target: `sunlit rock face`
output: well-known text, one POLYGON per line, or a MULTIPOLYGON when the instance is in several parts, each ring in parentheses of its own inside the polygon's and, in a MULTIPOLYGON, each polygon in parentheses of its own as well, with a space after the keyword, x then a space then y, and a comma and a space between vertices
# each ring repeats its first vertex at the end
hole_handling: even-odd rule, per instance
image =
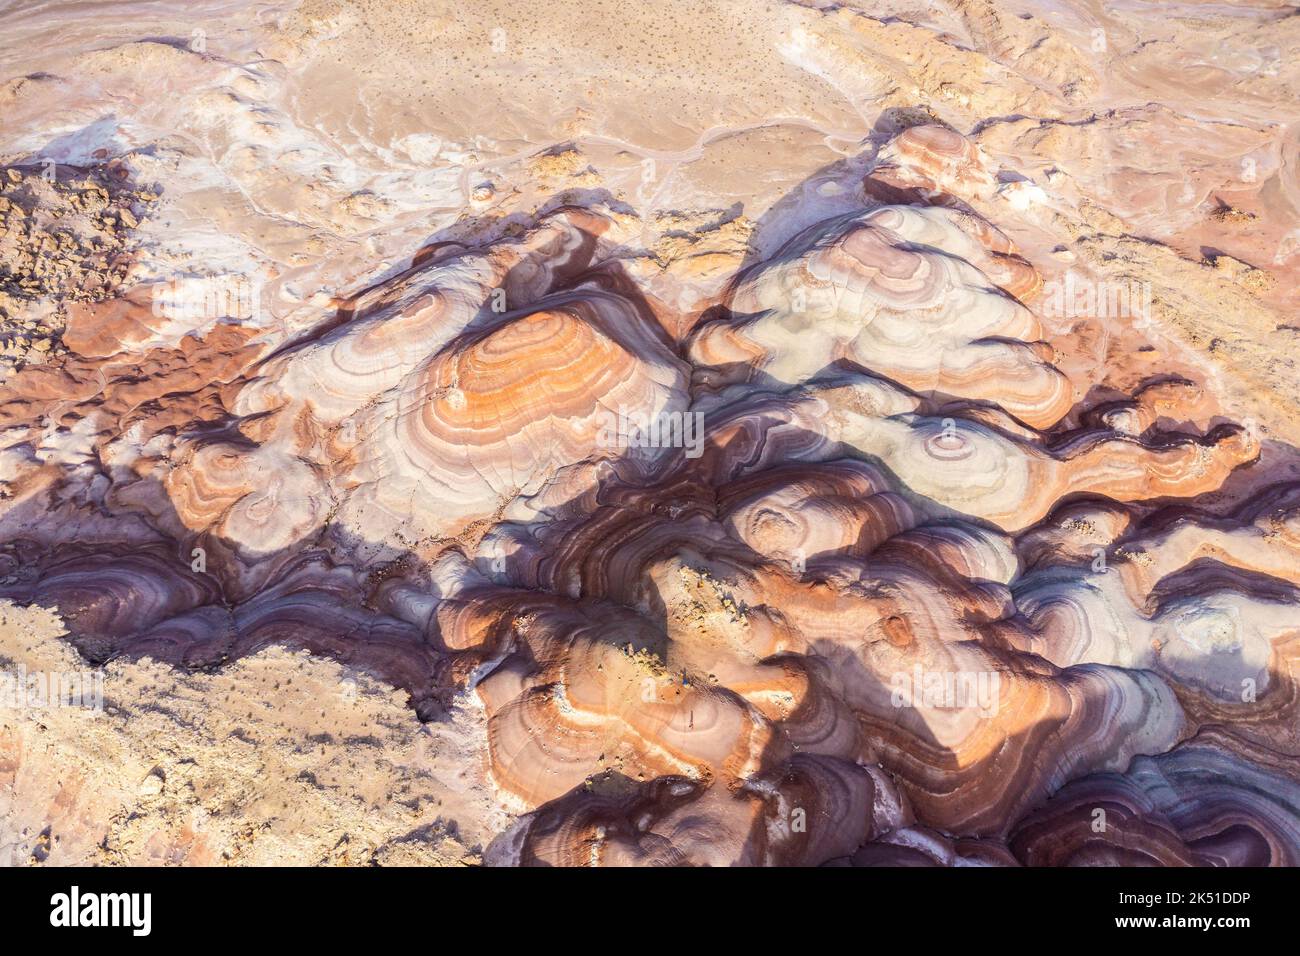
POLYGON ((979 147, 956 131, 939 125, 923 124, 902 131, 881 150, 866 182, 867 192, 888 202, 893 197, 947 205, 991 196, 996 188, 995 169, 979 147))
POLYGON ((1068 380, 1050 363, 1051 349, 1040 341, 1042 329, 1034 315, 1003 287, 1031 292, 1037 282, 1020 274, 992 231, 946 209, 889 206, 819 226, 741 281, 727 307, 746 318, 704 326, 692 344, 691 357, 696 364, 765 375, 785 384, 801 384, 840 360, 870 370, 917 392, 991 401, 1030 426, 1050 427, 1071 407, 1068 380))
MULTIPOLYGON (((643 105, 633 69, 564 112, 527 84, 491 139, 475 96, 444 99, 438 136, 411 118, 439 111, 346 71, 350 13, 290 9, 252 52, 123 39, 0 86, 16 132, 2 141, 6 264, 3 322, 40 318, 58 341, 0 369, 0 598, 61 619, 66 646, 90 666, 168 668, 195 681, 270 660, 276 675, 310 660, 313 688, 337 665, 397 694, 416 736, 456 741, 460 795, 483 862, 501 865, 1298 865, 1299 857, 1300 467, 1293 416, 1277 414, 1278 367, 1215 333, 1222 312, 1242 316, 1244 339, 1283 314, 1299 262, 1263 205, 1296 200, 1295 168, 1267 151, 1296 144, 1262 121, 1297 67, 1263 55, 1214 69, 1248 75, 1262 100, 1218 140, 1241 148, 1251 177, 1230 183, 1174 116, 1101 112, 1099 76, 1125 72, 1085 53, 1077 26, 961 13, 915 24, 839 10, 764 8, 783 32, 750 49, 752 90, 662 88, 677 120, 652 111, 638 147, 620 97, 643 105), (1246 239, 1183 216, 1161 142, 1177 144, 1196 190, 1220 189, 1219 227, 1248 220, 1280 242, 1267 265, 1246 239), (77 227, 56 267, 12 238, 51 229, 49 208, 77 227), (123 112, 114 126, 70 83, 88 69, 123 112), (871 119, 834 105, 818 77, 838 77, 871 119), (41 117, 54 109, 76 136, 49 143, 41 117), (176 103, 145 95, 159 70, 178 88, 176 103), (775 139, 764 116, 805 116, 775 139)), ((1172 96, 1161 67, 1147 62, 1131 89, 1172 96)), ((237 698, 276 708, 275 689, 241 687, 237 698)), ((395 76, 423 62, 393 39, 395 76)))

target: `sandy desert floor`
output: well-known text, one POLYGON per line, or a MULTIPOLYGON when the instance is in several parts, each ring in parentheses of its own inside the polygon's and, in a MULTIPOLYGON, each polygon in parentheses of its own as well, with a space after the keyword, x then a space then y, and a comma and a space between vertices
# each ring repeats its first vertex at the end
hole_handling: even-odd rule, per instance
POLYGON ((1294 1, 1100 0, 654 0, 276 2, 15 0, 0 4, 0 682, 0 864, 1300 865, 1300 289, 1300 15, 1294 1), (103 693, 54 706, 50 676, 76 674, 103 693))

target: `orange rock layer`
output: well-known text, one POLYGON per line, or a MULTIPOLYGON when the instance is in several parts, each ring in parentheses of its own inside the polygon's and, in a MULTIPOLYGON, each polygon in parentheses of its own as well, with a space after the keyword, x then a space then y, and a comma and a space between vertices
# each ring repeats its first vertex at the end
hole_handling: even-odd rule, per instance
POLYGON ((77 648, 92 661, 148 655, 181 667, 213 667, 276 643, 351 663, 406 691, 421 720, 467 705, 485 709, 491 780, 515 820, 488 851, 490 862, 533 864, 1296 864, 1300 853, 1294 666, 1300 634, 1300 485, 1259 475, 1249 497, 1232 490, 1262 449, 1257 430, 1216 405, 1210 384, 1159 376, 1118 397, 1071 377, 1064 359, 1089 329, 1058 330, 1035 311, 1041 275, 976 207, 997 189, 995 173, 976 146, 946 128, 909 128, 882 151, 856 211, 813 224, 770 259, 747 266, 680 340, 620 270, 615 216, 566 206, 491 244, 442 250, 346 302, 312 331, 277 343, 236 321, 170 342, 143 289, 72 316, 64 361, 18 373, 0 387, 0 596, 57 608, 77 648))

